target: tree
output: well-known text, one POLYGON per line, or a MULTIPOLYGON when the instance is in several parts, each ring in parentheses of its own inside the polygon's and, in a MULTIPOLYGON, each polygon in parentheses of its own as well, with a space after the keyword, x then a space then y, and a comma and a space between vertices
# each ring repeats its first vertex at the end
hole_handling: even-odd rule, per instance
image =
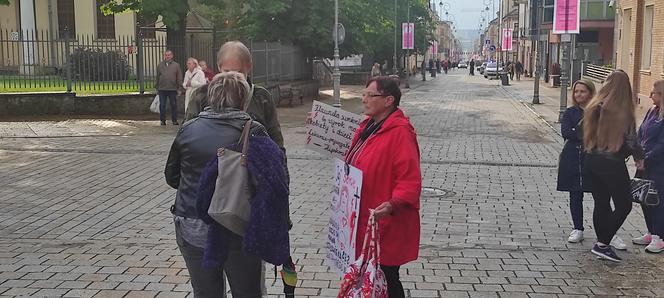
POLYGON ((3 5, 8 6, 10 4, 9 1, 10 0, 0 0, 0 5, 3 5))
POLYGON ((179 0, 113 0, 107 2, 101 8, 104 14, 112 14, 133 11, 143 15, 152 17, 161 16, 163 22, 166 27, 167 37, 166 43, 168 48, 172 50, 177 61, 183 63, 186 59, 184 50, 186 27, 186 18, 190 8, 187 1, 179 0))
MULTIPOLYGON (((334 0, 256 0, 238 1, 216 0, 201 0, 214 23, 225 32, 227 37, 232 38, 264 40, 279 40, 296 44, 310 57, 333 57, 333 40, 332 35, 334 19, 334 0)), ((339 18, 346 28, 346 39, 340 48, 342 57, 358 54, 362 54, 379 58, 391 58, 393 54, 394 26, 394 0, 339 0, 339 18)), ((407 20, 407 7, 411 6, 411 21, 416 24, 416 44, 423 44, 430 38, 433 25, 427 0, 406 0, 399 4, 397 26, 400 33, 401 23, 407 20)))

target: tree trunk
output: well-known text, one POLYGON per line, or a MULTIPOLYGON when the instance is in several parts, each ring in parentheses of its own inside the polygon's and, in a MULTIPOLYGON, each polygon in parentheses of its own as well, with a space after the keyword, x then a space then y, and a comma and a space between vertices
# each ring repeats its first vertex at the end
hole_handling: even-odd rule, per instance
POLYGON ((183 15, 179 15, 179 20, 177 26, 167 27, 167 36, 166 40, 167 48, 173 52, 174 56, 174 61, 179 63, 183 71, 186 67, 186 63, 188 52, 186 41, 186 14, 181 14, 183 15))

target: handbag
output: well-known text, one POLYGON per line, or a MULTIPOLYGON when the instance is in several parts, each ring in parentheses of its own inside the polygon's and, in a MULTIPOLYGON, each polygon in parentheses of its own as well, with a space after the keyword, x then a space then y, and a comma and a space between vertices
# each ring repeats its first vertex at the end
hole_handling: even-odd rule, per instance
POLYGON ((643 205, 650 206, 655 206, 659 205, 659 198, 658 193, 655 187, 654 181, 646 179, 637 178, 633 178, 630 184, 632 197, 634 202, 639 203, 643 205))
POLYGON ((150 106, 150 111, 154 113, 160 113, 160 96, 157 94, 154 98, 150 106))
POLYGON ((253 194, 251 180, 247 166, 247 152, 248 148, 250 131, 252 120, 250 119, 244 125, 239 142, 242 146, 241 152, 234 151, 228 148, 220 148, 217 150, 218 168, 218 176, 215 184, 215 188, 208 211, 208 215, 221 225, 237 235, 244 236, 250 218, 251 208, 250 200, 253 194))
POLYGON ((338 298, 388 298, 386 279, 384 273, 380 268, 380 246, 378 230, 378 225, 375 219, 373 210, 368 222, 361 254, 357 260, 348 267, 342 280, 338 298))

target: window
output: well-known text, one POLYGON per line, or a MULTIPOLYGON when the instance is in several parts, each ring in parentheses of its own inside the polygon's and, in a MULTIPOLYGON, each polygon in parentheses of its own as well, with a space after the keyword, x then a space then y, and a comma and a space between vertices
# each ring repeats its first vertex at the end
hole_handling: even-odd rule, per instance
POLYGON ((156 33, 155 26, 156 28, 157 17, 153 17, 142 15, 144 14, 139 13, 138 15, 137 13, 137 21, 139 26, 139 30, 141 30, 143 38, 151 39, 155 39, 156 37, 156 33))
POLYGON ((101 10, 101 6, 107 2, 105 1, 97 1, 96 17, 97 17, 96 21, 97 29, 97 39, 116 39, 115 32, 115 22, 114 15, 105 16, 101 10))
POLYGON ((587 14, 586 18, 589 19, 601 19, 605 18, 605 9, 607 8, 607 4, 605 0, 587 0, 587 14))
POLYGON ((58 0, 57 3, 58 30, 58 34, 59 38, 66 37, 68 33, 70 37, 75 35, 75 19, 74 0, 58 0))
POLYGON ((654 6, 646 6, 642 35, 643 34, 642 46, 641 69, 646 70, 650 70, 651 66, 652 42, 652 34, 654 14, 654 6))
POLYGON ((554 0, 544 0, 543 11, 543 17, 542 22, 545 23, 551 23, 553 22, 554 8, 554 0))

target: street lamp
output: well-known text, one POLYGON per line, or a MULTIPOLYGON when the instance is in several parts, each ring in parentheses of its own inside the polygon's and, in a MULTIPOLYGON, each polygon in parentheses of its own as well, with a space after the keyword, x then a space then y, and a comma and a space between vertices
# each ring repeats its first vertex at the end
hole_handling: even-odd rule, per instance
POLYGON ((334 30, 334 46, 335 44, 334 53, 334 62, 333 85, 333 96, 335 101, 334 106, 337 107, 341 107, 340 92, 340 76, 341 76, 339 68, 339 32, 338 28, 339 24, 338 16, 339 16, 338 0, 334 0, 335 10, 335 22, 333 32, 334 30))
POLYGON ((393 67, 393 74, 397 74, 398 70, 397 69, 397 6, 398 8, 397 0, 395 0, 394 3, 394 46, 393 67))

